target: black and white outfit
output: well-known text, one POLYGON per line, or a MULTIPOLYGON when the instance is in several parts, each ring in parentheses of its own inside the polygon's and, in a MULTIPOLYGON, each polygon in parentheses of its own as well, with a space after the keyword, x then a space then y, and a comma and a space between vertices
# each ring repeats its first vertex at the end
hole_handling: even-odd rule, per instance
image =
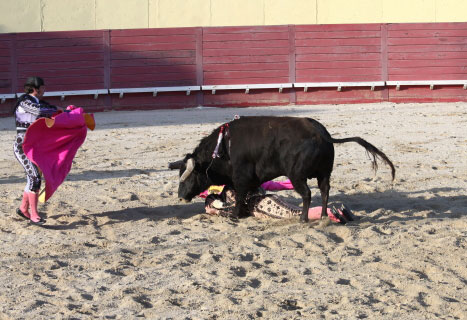
POLYGON ((37 166, 28 159, 23 150, 23 143, 27 128, 36 120, 43 117, 50 117, 57 111, 57 107, 51 105, 44 101, 42 101, 33 96, 28 94, 23 94, 18 100, 15 109, 16 131, 17 129, 16 139, 14 145, 14 154, 19 162, 25 170, 27 177, 27 183, 24 191, 29 192, 38 192, 41 185, 41 176, 37 166))

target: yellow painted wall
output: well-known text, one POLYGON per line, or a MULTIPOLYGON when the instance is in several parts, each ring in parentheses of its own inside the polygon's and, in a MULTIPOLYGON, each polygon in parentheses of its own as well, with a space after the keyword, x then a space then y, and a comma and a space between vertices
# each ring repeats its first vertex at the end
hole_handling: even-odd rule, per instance
POLYGON ((278 25, 293 24, 378 23, 427 22, 467 22, 467 0, 0 0, 0 33, 108 29, 155 28, 206 26, 278 25))
POLYGON ((0 33, 15 32, 42 31, 41 22, 41 16, 40 0, 0 0, 0 33))

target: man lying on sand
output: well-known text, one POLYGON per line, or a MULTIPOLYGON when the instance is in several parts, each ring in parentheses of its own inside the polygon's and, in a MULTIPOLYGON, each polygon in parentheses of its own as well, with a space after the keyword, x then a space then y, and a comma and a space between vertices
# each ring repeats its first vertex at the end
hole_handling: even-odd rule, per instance
MULTIPOLYGON (((264 190, 260 188, 258 192, 247 197, 247 206, 250 214, 258 218, 270 218, 281 219, 301 216, 302 209, 296 206, 286 203, 278 196, 270 194, 265 194, 264 190)), ((230 216, 235 206, 235 191, 228 187, 214 186, 209 189, 214 191, 208 193, 205 200, 205 205, 206 213, 213 215, 230 216)), ((327 213, 331 221, 343 224, 354 220, 354 216, 351 211, 346 205, 342 204, 339 209, 333 206, 327 209, 327 213)), ((309 209, 307 217, 311 220, 320 220, 322 207, 314 207, 309 209)))

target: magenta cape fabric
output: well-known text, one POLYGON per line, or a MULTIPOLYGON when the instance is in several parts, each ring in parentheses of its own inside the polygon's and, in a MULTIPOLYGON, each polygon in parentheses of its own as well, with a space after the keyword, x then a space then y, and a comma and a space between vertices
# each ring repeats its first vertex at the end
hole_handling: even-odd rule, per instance
POLYGON ((268 181, 262 184, 261 187, 265 190, 273 191, 286 190, 292 190, 293 188, 293 186, 290 180, 286 180, 284 181, 268 181))
MULTIPOLYGON (((284 181, 268 181, 262 184, 261 186, 264 190, 269 191, 289 190, 293 190, 293 185, 289 179, 288 179, 284 181)), ((205 198, 210 194, 209 189, 208 189, 199 194, 200 197, 205 198)))
POLYGON ((23 145, 23 149, 26 155, 32 162, 38 166, 43 173, 45 181, 45 202, 49 199, 65 179, 71 168, 73 159, 78 149, 85 140, 87 133, 87 129, 82 108, 76 108, 68 112, 62 112, 54 117, 55 122, 51 128, 46 126, 45 118, 41 118, 37 120, 28 128, 23 145))

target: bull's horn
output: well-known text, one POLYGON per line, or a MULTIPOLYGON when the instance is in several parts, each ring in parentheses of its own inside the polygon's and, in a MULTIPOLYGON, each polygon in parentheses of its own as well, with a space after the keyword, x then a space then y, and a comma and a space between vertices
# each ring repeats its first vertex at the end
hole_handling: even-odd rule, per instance
POLYGON ((180 169, 182 164, 183 164, 183 160, 177 160, 179 161, 171 162, 168 164, 168 168, 171 170, 178 169, 180 169))
POLYGON ((186 169, 180 178, 180 182, 182 182, 186 180, 193 170, 195 165, 195 162, 193 158, 189 158, 187 161, 187 165, 186 169))

